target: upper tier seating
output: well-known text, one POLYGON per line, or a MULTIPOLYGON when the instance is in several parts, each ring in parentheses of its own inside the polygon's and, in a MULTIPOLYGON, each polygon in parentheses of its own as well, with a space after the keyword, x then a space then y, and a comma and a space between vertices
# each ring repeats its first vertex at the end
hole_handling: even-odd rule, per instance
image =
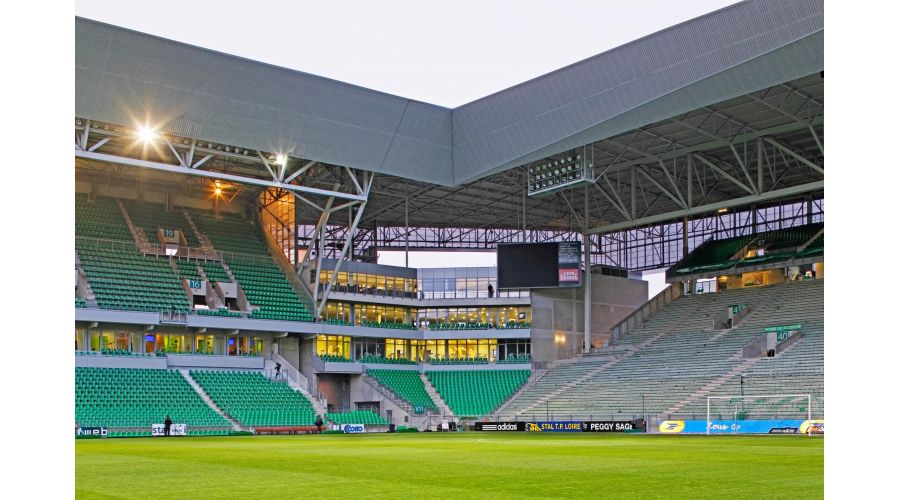
MULTIPOLYGON (((667 273, 668 277, 726 269, 735 266, 753 265, 821 254, 821 246, 814 246, 814 250, 798 252, 797 248, 803 245, 824 228, 824 223, 815 223, 759 233, 752 235, 715 240, 707 240, 681 261, 673 266, 667 273), (765 250, 763 255, 740 259, 743 255, 735 258, 735 254, 747 245, 752 249, 761 248, 765 250)), ((816 240, 823 239, 824 233, 816 240)))
POLYGON ((165 205, 153 203, 144 203, 128 200, 123 202, 133 225, 142 229, 150 243, 160 244, 157 230, 167 228, 181 230, 189 247, 199 247, 200 244, 181 210, 167 211, 165 205))
POLYGON ((208 212, 200 210, 189 210, 192 218, 200 231, 208 237, 217 250, 225 252, 233 252, 265 256, 269 256, 269 250, 262 236, 258 233, 259 229, 253 224, 233 214, 223 213, 217 218, 208 212))
POLYGON ((562 363, 548 370, 545 375, 515 398, 502 413, 507 416, 576 416, 580 418, 617 419, 666 414, 666 418, 705 418, 705 396, 689 401, 700 388, 712 382, 724 382, 712 395, 740 395, 740 373, 741 365, 740 350, 743 345, 762 334, 765 327, 800 323, 803 340, 775 358, 761 358, 743 370, 747 375, 744 390, 745 394, 793 393, 814 395, 813 416, 821 416, 824 411, 821 331, 824 324, 823 280, 810 280, 781 285, 730 290, 718 293, 682 297, 656 313, 643 325, 622 339, 614 349, 618 357, 636 348, 632 354, 618 360, 605 357, 585 357, 569 363, 562 363), (712 320, 730 304, 747 304, 753 309, 733 330, 713 331, 712 320), (681 409, 672 414, 665 413, 685 402, 681 409))
POLYGON ((435 411, 437 411, 437 407, 428 394, 418 372, 409 370, 379 370, 367 370, 367 374, 389 389, 402 399, 408 402, 413 406, 418 406, 435 411))
MULTIPOLYGON (((196 211, 192 216, 200 231, 207 235, 216 249, 225 252, 225 262, 240 285, 250 303, 261 307, 250 314, 250 318, 302 321, 313 321, 313 317, 301 301, 282 271, 276 264, 270 254, 267 246, 255 226, 230 215, 217 219, 204 212, 196 211)), ((208 263, 203 263, 205 271, 208 265, 214 274, 218 271, 208 263)), ((225 277, 223 268, 219 277, 225 277)))
POLYGON ((527 370, 469 370, 465 371, 430 371, 426 373, 429 380, 456 416, 466 417, 487 415, 512 395, 523 384, 528 380, 531 372, 527 370))
POLYGON ((353 424, 376 425, 388 425, 389 422, 374 412, 367 410, 356 410, 358 411, 326 413, 325 420, 338 424, 353 424))
POLYGON ((128 428, 140 428, 140 435, 150 435, 151 424, 161 424, 167 415, 176 423, 185 423, 189 428, 201 428, 227 430, 231 429, 231 424, 206 404, 180 373, 174 370, 105 368, 76 367, 75 408, 75 420, 79 425, 89 427, 128 428))
POLYGON ((220 263, 212 261, 201 261, 200 264, 210 282, 231 282, 224 268, 220 263))
POLYGON ((301 394, 293 390, 286 383, 270 381, 261 372, 234 371, 198 370, 190 371, 191 375, 222 411, 244 425, 256 427, 271 426, 300 426, 313 425, 316 417, 315 412, 310 402, 301 394))
POLYGON ((187 312, 189 308, 189 301, 175 273, 166 258, 140 255, 135 244, 127 243, 111 246, 104 242, 76 239, 76 249, 90 286, 101 308, 152 312, 159 311, 170 311, 187 312))
POLYGON ((198 261, 178 258, 175 258, 175 262, 178 269, 179 274, 182 278, 199 280, 201 277, 197 268, 198 264, 198 261))
POLYGON ((771 231, 758 234, 750 246, 765 249, 764 255, 744 259, 739 265, 747 265, 786 260, 797 254, 796 249, 808 241, 824 227, 824 223, 817 223, 771 231))
POLYGON ((672 275, 684 274, 709 270, 715 270, 730 266, 730 259, 754 238, 753 236, 740 236, 717 240, 707 240, 694 250, 684 259, 673 267, 671 271, 672 275))
POLYGON ((103 197, 99 197, 93 202, 89 201, 87 195, 76 193, 75 200, 75 218, 76 236, 91 238, 98 238, 133 241, 132 235, 115 199, 103 197))
POLYGON ((798 252, 798 257, 805 257, 810 256, 821 255, 824 251, 824 233, 823 233, 817 237, 802 251, 798 252))

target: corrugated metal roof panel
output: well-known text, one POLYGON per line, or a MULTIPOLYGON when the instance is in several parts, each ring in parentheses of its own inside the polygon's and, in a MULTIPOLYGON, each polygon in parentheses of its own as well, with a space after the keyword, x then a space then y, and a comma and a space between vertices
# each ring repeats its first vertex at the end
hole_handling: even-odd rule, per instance
POLYGON ((146 116, 166 121, 165 131, 248 148, 272 151, 292 151, 293 155, 330 163, 442 183, 451 183, 450 110, 295 71, 263 64, 83 19, 76 19, 76 114, 83 117, 123 124, 143 122, 146 116), (397 161, 386 163, 390 150, 400 145, 408 148, 397 156, 397 161))
POLYGON ((443 185, 456 185, 710 104, 819 71, 823 66, 823 0, 749 0, 670 28, 599 55, 452 110, 315 76, 235 57, 83 19, 76 19, 76 116, 129 125, 147 116, 167 118, 166 130, 178 134, 255 149, 292 152, 295 156, 443 185))
MULTIPOLYGON (((538 158, 605 137, 594 135, 585 138, 584 131, 599 132, 602 124, 675 92, 777 51, 823 30, 823 6, 821 0, 754 0, 734 5, 671 28, 463 106, 454 110, 454 179, 456 183, 466 182, 510 166, 523 158, 538 158), (576 134, 582 138, 577 141, 572 138, 576 134)), ((740 93, 759 89, 787 80, 781 76, 793 68, 774 68, 753 79, 756 85, 752 87, 741 81, 722 79, 715 85, 700 85, 707 94, 694 96, 695 107, 721 101, 740 93)), ((816 67, 805 74, 817 71, 823 65, 803 64, 805 68, 816 67)), ((811 60, 819 63, 823 60, 821 52, 811 60)))

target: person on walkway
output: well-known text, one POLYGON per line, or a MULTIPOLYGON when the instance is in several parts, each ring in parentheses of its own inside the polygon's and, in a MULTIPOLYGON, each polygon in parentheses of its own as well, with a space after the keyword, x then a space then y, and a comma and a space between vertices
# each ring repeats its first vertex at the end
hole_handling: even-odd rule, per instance
POLYGON ((318 414, 315 421, 315 425, 318 433, 322 433, 322 427, 324 423, 322 417, 318 414))
POLYGON ((275 366, 275 370, 276 378, 280 378, 280 373, 281 367, 280 363, 276 362, 275 366))

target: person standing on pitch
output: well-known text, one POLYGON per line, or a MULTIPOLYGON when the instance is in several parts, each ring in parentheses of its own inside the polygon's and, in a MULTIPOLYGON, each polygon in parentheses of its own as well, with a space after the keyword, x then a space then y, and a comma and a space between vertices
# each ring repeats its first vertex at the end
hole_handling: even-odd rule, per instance
POLYGON ((170 436, 170 431, 172 423, 172 421, 168 415, 167 415, 164 422, 164 434, 166 437, 170 436))

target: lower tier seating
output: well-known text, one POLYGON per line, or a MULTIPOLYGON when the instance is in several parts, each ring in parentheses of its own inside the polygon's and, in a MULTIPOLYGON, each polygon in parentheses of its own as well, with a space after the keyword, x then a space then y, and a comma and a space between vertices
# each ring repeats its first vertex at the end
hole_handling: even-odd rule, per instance
POLYGON ((293 390, 285 382, 273 382, 259 372, 240 371, 197 370, 190 372, 192 376, 219 408, 243 425, 255 427, 272 426, 296 426, 313 425, 316 418, 315 412, 310 402, 301 394, 293 390))
POLYGON ((427 371, 427 377, 455 415, 463 417, 487 415, 506 400, 528 380, 531 372, 527 370, 469 370, 465 371, 427 371))
POLYGON ((162 424, 168 415, 174 423, 185 423, 189 429, 231 430, 231 424, 207 405, 178 371, 172 370, 75 367, 75 420, 79 426, 130 429, 137 435, 150 435, 152 424, 162 424))
POLYGON ((327 413, 325 419, 336 424, 354 424, 377 425, 388 425, 389 422, 376 413, 368 410, 356 410, 358 411, 343 412, 327 413))
MULTIPOLYGON (((502 412, 505 417, 537 417, 557 416, 604 419, 628 419, 640 416, 685 419, 706 418, 706 394, 700 388, 713 387, 711 395, 741 395, 740 377, 744 373, 744 395, 795 394, 813 394, 813 418, 824 415, 824 335, 824 280, 811 280, 773 286, 746 288, 715 293, 682 297, 654 314, 642 326, 625 336, 608 356, 586 357, 552 367, 538 380, 515 398, 502 412), (774 358, 741 359, 741 347, 763 334, 764 327, 801 324, 802 340, 774 358), (731 304, 748 304, 752 311, 732 330, 713 330, 712 319, 731 304)), ((748 416, 798 414, 799 401, 789 401, 782 405, 767 404, 744 410, 748 416)))
POLYGON ((435 411, 437 411, 437 407, 426 391, 424 384, 419 376, 419 372, 411 370, 379 370, 367 370, 367 374, 389 389, 401 398, 409 403, 414 407, 418 406, 435 411))

